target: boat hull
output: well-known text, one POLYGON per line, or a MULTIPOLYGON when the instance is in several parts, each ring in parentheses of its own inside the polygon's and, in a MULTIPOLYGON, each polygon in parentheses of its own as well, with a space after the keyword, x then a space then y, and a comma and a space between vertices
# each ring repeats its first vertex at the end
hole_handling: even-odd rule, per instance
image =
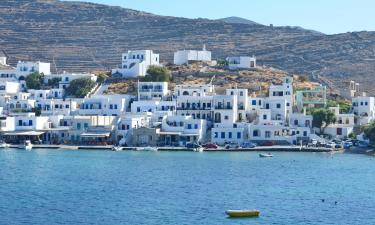
POLYGON ((259 217, 260 213, 260 211, 254 210, 227 210, 226 213, 229 217, 237 218, 248 217, 259 217))

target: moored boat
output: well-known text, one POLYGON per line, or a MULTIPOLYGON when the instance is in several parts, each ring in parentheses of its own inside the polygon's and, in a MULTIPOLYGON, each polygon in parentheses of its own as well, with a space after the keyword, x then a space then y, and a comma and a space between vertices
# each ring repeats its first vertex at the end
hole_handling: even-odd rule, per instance
POLYGON ((260 156, 258 157, 264 158, 269 157, 273 157, 273 155, 269 153, 268 154, 262 153, 258 155, 260 156))
POLYGON ((22 148, 28 151, 31 151, 33 147, 33 146, 30 140, 26 140, 24 143, 23 147, 22 148))
POLYGON ((122 151, 122 147, 118 146, 114 146, 113 148, 112 146, 112 151, 122 151))
POLYGON ((236 218, 243 217, 258 217, 260 215, 260 211, 256 210, 227 210, 225 213, 230 217, 236 218))
POLYGON ((11 145, 4 142, 1 142, 0 144, 0 148, 9 148, 10 146, 11 145))
POLYGON ((138 151, 158 151, 158 148, 156 147, 146 146, 148 147, 139 147, 135 149, 138 151))

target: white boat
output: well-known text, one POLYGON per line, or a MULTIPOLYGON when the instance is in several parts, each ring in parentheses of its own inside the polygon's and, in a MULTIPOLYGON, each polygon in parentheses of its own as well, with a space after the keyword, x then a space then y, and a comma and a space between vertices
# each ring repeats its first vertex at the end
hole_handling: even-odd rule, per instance
POLYGON ((197 147, 199 148, 195 148, 194 151, 195 152, 203 152, 204 150, 204 148, 202 147, 197 147))
POLYGON ((260 156, 259 157, 263 158, 267 157, 270 158, 268 157, 273 157, 273 155, 269 153, 267 154, 262 153, 258 155, 260 156))
POLYGON ((33 146, 30 140, 26 140, 23 146, 24 149, 28 151, 31 151, 33 147, 33 146))
POLYGON ((135 149, 138 151, 158 151, 158 148, 156 147, 146 146, 148 147, 139 147, 135 149))
POLYGON ((1 142, 0 144, 0 148, 9 148, 10 146, 11 145, 4 142, 1 142))
POLYGON ((122 147, 118 146, 114 146, 113 148, 112 146, 112 151, 122 151, 122 147))

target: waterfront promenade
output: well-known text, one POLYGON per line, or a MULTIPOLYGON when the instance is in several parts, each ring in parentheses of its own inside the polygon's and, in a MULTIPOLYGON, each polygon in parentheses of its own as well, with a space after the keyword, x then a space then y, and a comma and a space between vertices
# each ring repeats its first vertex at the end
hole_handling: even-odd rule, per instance
MULTIPOLYGON (((320 147, 304 147, 289 145, 287 146, 257 146, 253 148, 240 148, 226 149, 222 147, 215 149, 205 149, 202 151, 209 152, 337 152, 343 150, 338 148, 338 150, 330 148, 320 147)), ((83 146, 61 145, 33 145, 33 148, 39 149, 72 150, 112 150, 114 146, 110 145, 106 146, 83 146)), ((175 152, 182 151, 195 151, 195 149, 183 147, 157 147, 158 151, 167 151, 172 152, 177 151, 175 152)), ((121 147, 121 150, 137 151, 137 147, 121 147)), ((10 148, 19 148, 19 145, 11 145, 10 148)))

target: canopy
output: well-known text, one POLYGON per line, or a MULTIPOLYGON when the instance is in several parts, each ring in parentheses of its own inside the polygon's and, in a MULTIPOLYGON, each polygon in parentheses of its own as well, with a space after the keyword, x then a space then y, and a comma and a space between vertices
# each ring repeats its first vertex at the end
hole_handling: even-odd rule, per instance
POLYGON ((81 136, 82 137, 86 137, 99 138, 108 137, 110 136, 110 132, 84 132, 86 133, 82 133, 81 136))
POLYGON ((46 132, 30 131, 24 131, 22 132, 16 132, 4 133, 4 135, 9 136, 39 136, 45 133, 46 132))

